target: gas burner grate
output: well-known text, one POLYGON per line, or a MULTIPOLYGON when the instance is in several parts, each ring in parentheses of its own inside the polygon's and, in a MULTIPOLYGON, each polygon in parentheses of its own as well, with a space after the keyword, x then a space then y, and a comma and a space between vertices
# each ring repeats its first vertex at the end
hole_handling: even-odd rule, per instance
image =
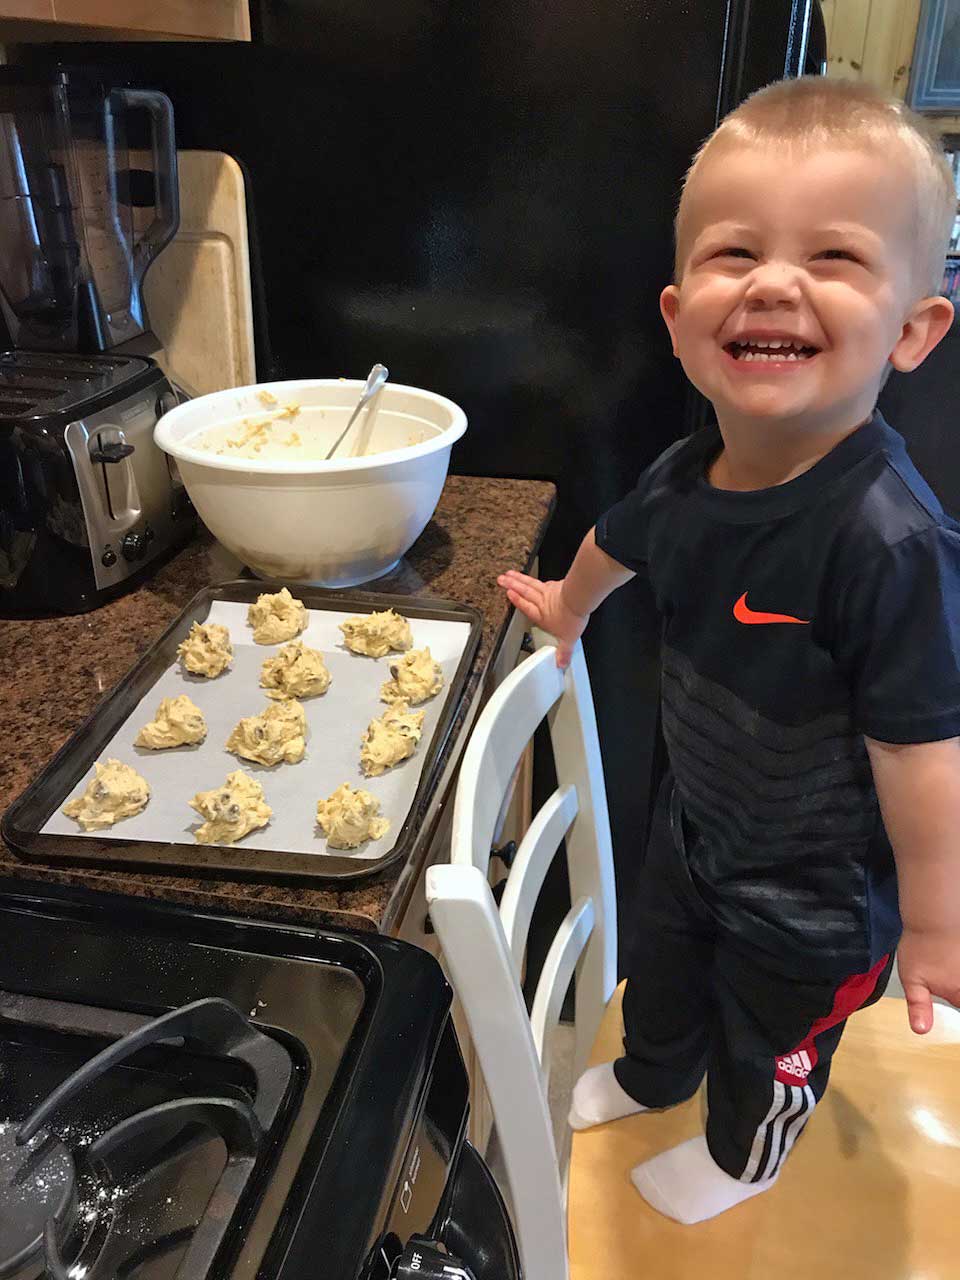
POLYGON ((22 1123, 0 1122, 0 1280, 34 1280, 45 1274, 53 1280, 106 1280, 133 1273, 146 1259, 182 1254, 174 1275, 180 1280, 197 1280, 209 1274, 260 1151, 263 1138, 280 1111, 293 1068, 288 1053, 279 1043, 254 1028, 234 1005, 222 999, 204 999, 158 1017, 112 1043, 59 1084, 22 1123), (245 1065, 255 1083, 252 1101, 234 1097, 200 1096, 175 1098, 127 1116, 74 1154, 55 1132, 56 1116, 113 1068, 149 1047, 180 1042, 186 1049, 233 1059, 245 1065), (203 1164, 214 1189, 198 1211, 175 1194, 186 1165, 203 1164))
POLYGON ((0 1276, 14 1280, 29 1280, 42 1273, 43 1239, 47 1221, 52 1222, 55 1233, 69 1236, 77 1220, 76 1172, 72 1156, 64 1144, 46 1135, 37 1137, 25 1144, 19 1144, 15 1123, 0 1121, 0 1276))

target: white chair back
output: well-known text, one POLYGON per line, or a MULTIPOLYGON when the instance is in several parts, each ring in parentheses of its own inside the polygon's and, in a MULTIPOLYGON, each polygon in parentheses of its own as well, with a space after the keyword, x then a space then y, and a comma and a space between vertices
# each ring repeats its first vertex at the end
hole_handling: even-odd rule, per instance
POLYGON ((566 672, 557 669, 555 648, 544 633, 535 632, 536 651, 504 680, 481 713, 463 757, 454 810, 451 864, 429 868, 426 891, 431 915, 455 989, 462 1003, 487 1089, 509 1184, 525 1280, 565 1280, 568 1275, 564 1194, 547 1099, 551 1041, 572 976, 576 973, 574 1070, 578 1075, 586 1063, 604 1011, 616 985, 616 905, 611 840, 596 722, 584 656, 579 642, 566 672), (536 727, 547 718, 559 785, 534 818, 519 846, 498 911, 487 877, 492 841, 512 775, 536 727), (565 840, 572 904, 549 949, 528 1018, 521 987, 521 974, 530 923, 546 874, 565 840))

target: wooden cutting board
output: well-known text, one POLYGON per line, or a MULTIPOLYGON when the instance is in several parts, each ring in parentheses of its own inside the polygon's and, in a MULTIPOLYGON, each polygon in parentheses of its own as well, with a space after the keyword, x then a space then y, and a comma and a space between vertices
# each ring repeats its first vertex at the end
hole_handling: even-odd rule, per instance
MULTIPOLYGON (((152 330, 164 348, 154 355, 165 371, 191 394, 201 394, 256 382, 256 371, 244 178, 238 162, 220 151, 179 151, 180 225, 177 235, 152 264, 144 281, 144 297, 152 330)), ((132 152, 130 164, 151 167, 148 155, 132 152)), ((149 216, 149 211, 137 210, 137 221, 149 216)))

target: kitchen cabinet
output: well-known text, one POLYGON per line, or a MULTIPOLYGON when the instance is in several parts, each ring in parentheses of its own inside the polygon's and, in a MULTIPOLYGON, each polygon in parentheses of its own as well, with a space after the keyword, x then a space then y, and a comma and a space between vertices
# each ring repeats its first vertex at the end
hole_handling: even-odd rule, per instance
MULTIPOLYGON (((900 98, 906 98, 915 54, 923 0, 822 0, 828 51, 827 75, 867 81, 900 98)), ((960 133, 960 114, 933 114, 924 112, 925 116, 942 135, 960 133)))
POLYGON ((0 0, 0 40, 5 44, 40 41, 89 39, 122 40, 153 39, 250 40, 249 0, 0 0))
POLYGON ((828 75, 868 81, 903 99, 907 89, 922 0, 823 0, 822 5, 827 36, 828 75))
POLYGON ((0 18, 5 19, 9 18, 21 20, 54 21, 53 0, 3 0, 0 4, 0 18))

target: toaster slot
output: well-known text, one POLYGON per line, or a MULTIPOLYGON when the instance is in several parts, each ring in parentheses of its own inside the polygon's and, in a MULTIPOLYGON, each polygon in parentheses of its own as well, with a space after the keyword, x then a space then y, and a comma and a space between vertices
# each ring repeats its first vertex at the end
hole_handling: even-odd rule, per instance
POLYGON ((91 436, 89 448, 91 461, 99 468, 107 509, 115 534, 121 534, 131 528, 141 517, 142 507, 137 485, 133 457, 136 447, 129 442, 121 429, 113 427, 104 427, 91 436))

